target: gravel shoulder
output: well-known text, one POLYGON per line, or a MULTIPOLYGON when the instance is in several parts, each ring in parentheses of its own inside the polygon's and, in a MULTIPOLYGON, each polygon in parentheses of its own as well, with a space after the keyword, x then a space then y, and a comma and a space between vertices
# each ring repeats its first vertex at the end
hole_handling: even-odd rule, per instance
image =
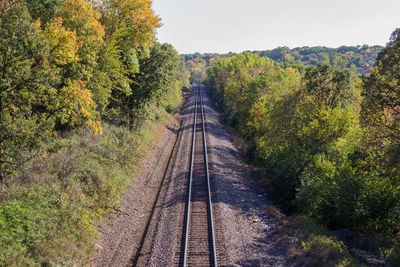
MULTIPOLYGON (((174 121, 167 129, 156 149, 149 159, 145 170, 141 176, 137 178, 122 200, 121 213, 100 228, 104 238, 99 242, 96 255, 90 266, 178 266, 182 239, 182 228, 188 177, 195 97, 194 89, 187 96, 180 114, 180 121, 174 121), (158 189, 165 177, 161 190, 158 189)), ((224 126, 222 118, 216 111, 204 87, 202 91, 206 123, 209 166, 210 172, 217 243, 217 250, 219 250, 220 266, 288 266, 286 253, 278 247, 274 233, 279 226, 267 213, 266 207, 271 204, 269 195, 256 187, 250 180, 250 173, 239 151, 232 143, 230 135, 224 126)))
POLYGON ((179 139, 176 148, 176 153, 174 156, 174 161, 171 167, 171 171, 168 177, 168 181, 162 190, 163 194, 156 206, 157 210, 153 217, 149 231, 146 237, 146 253, 135 266, 173 266, 179 263, 180 250, 182 235, 182 230, 181 226, 183 222, 184 216, 189 167, 191 140, 192 136, 194 101, 193 92, 189 93, 180 114, 180 118, 182 122, 179 139))
POLYGON ((267 214, 266 206, 272 204, 268 194, 251 183, 249 171, 238 149, 233 145, 231 136, 225 128, 222 118, 216 111, 208 94, 203 88, 204 104, 206 123, 210 173, 212 181, 217 224, 219 222, 224 241, 227 266, 288 266, 287 257, 284 251, 280 249, 276 241, 275 231, 279 226, 276 221, 267 214))
POLYGON ((168 161, 177 133, 179 126, 179 121, 175 118, 166 128, 160 139, 155 149, 143 161, 145 165, 141 174, 137 177, 121 199, 121 205, 120 210, 114 218, 104 221, 99 229, 102 234, 100 241, 96 245, 96 254, 88 266, 130 266, 135 253, 138 249, 149 216, 168 161))

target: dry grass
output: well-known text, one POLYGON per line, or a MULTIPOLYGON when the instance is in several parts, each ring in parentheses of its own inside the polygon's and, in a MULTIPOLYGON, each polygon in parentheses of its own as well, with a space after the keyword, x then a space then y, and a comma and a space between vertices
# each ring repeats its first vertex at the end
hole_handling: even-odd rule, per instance
POLYGON ((284 217, 288 220, 283 219, 282 229, 281 227, 282 236, 288 236, 289 239, 295 241, 286 245, 286 249, 291 266, 365 266, 354 257, 350 253, 348 249, 343 242, 339 240, 324 226, 305 216, 298 215, 294 215, 289 217, 284 217))
POLYGON ((96 239, 99 235, 96 227, 103 218, 111 216, 119 209, 119 197, 128 187, 146 164, 147 159, 146 155, 155 147, 165 130, 164 126, 168 120, 173 119, 171 115, 161 114, 160 120, 145 123, 140 132, 131 132, 126 128, 104 125, 104 135, 95 135, 89 130, 82 130, 70 136, 54 140, 48 144, 48 153, 37 159, 30 170, 15 179, 3 189, 0 199, 0 236, 8 236, 0 239, 0 266, 14 265, 23 266, 71 265, 76 264, 80 266, 91 256, 96 239))
POLYGON ((231 140, 235 147, 239 150, 242 155, 246 155, 248 146, 236 131, 235 129, 231 127, 227 124, 225 124, 225 127, 227 131, 230 135, 231 136, 231 140))

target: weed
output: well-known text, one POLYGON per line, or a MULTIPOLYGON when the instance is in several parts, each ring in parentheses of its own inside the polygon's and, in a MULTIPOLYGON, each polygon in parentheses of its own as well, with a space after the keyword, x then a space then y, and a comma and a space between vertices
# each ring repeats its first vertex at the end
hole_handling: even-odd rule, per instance
POLYGON ((133 132, 126 128, 103 124, 103 135, 95 135, 89 130, 81 130, 76 133, 49 142, 46 147, 48 152, 36 160, 30 169, 1 187, 0 198, 0 265, 36 266, 57 265, 84 265, 93 254, 95 240, 100 237, 96 227, 103 218, 112 216, 119 207, 120 195, 125 191, 140 172, 144 157, 155 145, 163 132, 165 122, 172 117, 163 110, 157 112, 160 121, 147 121, 139 131, 133 132))

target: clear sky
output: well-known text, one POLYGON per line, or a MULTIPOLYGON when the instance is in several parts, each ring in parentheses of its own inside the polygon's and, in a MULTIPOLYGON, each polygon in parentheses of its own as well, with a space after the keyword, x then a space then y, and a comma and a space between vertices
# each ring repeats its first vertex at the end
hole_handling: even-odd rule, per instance
POLYGON ((301 46, 314 46, 321 45, 331 47, 337 47, 343 45, 360 45, 364 44, 375 45, 385 45, 394 29, 400 27, 400 0, 153 0, 153 9, 162 19, 163 26, 158 30, 157 36, 160 42, 169 42, 181 53, 208 52, 241 52, 247 50, 263 50, 270 49, 280 46, 296 47, 301 46))

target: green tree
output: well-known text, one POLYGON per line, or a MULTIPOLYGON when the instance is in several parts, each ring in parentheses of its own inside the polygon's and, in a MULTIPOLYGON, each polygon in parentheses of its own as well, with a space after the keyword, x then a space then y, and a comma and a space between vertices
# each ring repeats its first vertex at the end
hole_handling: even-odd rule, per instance
POLYGON ((400 225, 394 222, 398 221, 398 208, 400 201, 400 162, 399 158, 400 154, 400 112, 399 108, 400 104, 400 29, 396 29, 392 34, 389 42, 385 48, 380 52, 371 74, 363 79, 364 84, 362 92, 363 96, 361 114, 361 121, 365 131, 364 142, 366 151, 366 155, 364 160, 360 162, 360 166, 365 174, 373 174, 372 178, 375 184, 385 189, 385 193, 380 195, 388 197, 379 198, 379 192, 370 198, 378 198, 381 204, 380 215, 375 223, 376 227, 380 222, 383 229, 396 233, 400 230, 400 225))
POLYGON ((396 29, 392 34, 389 42, 385 48, 380 52, 371 75, 364 79, 364 89, 362 92, 364 99, 362 105, 362 117, 365 126, 373 130, 373 135, 372 139, 381 138, 385 138, 391 142, 400 143, 400 55, 400 29, 396 29))
POLYGON ((85 86, 85 82, 69 77, 63 71, 65 66, 76 63, 80 59, 76 56, 78 47, 74 32, 69 31, 61 26, 62 20, 56 19, 48 23, 44 32, 38 21, 33 21, 26 7, 23 3, 14 6, 2 14, 0 24, 0 76, 0 108, 1 112, 0 131, 0 164, 2 176, 17 170, 36 154, 44 140, 54 135, 56 130, 60 130, 66 125, 72 126, 86 124, 90 125, 98 132, 100 131, 99 124, 95 119, 95 103, 92 98, 92 94, 85 86))
POLYGON ((141 120, 146 119, 146 108, 152 103, 158 104, 161 98, 172 86, 176 79, 178 66, 180 62, 180 58, 176 50, 170 44, 162 44, 156 43, 152 48, 150 52, 150 57, 141 60, 140 63, 141 68, 139 73, 135 76, 135 83, 131 83, 131 94, 122 101, 121 106, 124 112, 129 115, 129 126, 131 129, 140 125, 141 120))
POLYGON ((49 21, 56 17, 56 14, 60 4, 66 0, 27 0, 29 1, 25 1, 31 16, 34 20, 39 19, 42 24, 42 25, 46 25, 49 21))
POLYGON ((351 103, 352 98, 354 94, 354 88, 350 71, 346 70, 341 71, 327 65, 320 64, 316 67, 312 67, 308 68, 305 74, 306 87, 308 91, 308 93, 316 96, 318 100, 322 101, 325 104, 334 108, 339 105, 343 105, 345 106, 351 103))
POLYGON ((50 104, 55 91, 53 85, 57 83, 57 75, 51 68, 47 59, 49 52, 48 44, 40 29, 39 25, 31 22, 31 18, 27 9, 24 5, 16 5, 1 16, 0 23, 0 110, 0 178, 7 174, 15 171, 28 160, 31 152, 37 150, 40 146, 42 138, 51 135, 54 119, 49 112, 50 104))

